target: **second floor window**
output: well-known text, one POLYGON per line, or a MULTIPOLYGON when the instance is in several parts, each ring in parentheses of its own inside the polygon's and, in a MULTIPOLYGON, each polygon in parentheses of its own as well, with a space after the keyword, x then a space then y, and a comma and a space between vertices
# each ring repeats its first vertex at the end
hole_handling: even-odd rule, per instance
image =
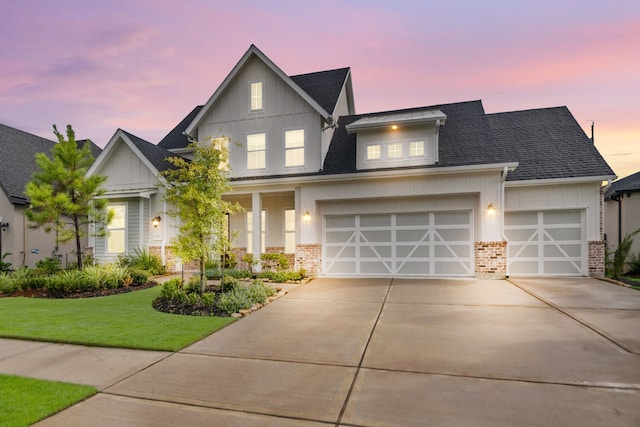
POLYGON ((260 133, 258 134, 251 134, 247 135, 247 169, 266 169, 266 133, 260 133))
POLYGON ((262 110, 263 108, 263 86, 262 82, 253 82, 250 86, 250 93, 251 91, 250 97, 251 111, 262 110))
POLYGON ((393 143, 388 145, 388 158, 391 159, 398 159, 403 157, 402 143, 393 143))
POLYGON ((381 154, 380 145, 370 145, 368 146, 367 147, 367 160, 380 160, 381 158, 381 154))
POLYGON ((287 167, 304 166, 304 129, 285 131, 285 166, 287 167))

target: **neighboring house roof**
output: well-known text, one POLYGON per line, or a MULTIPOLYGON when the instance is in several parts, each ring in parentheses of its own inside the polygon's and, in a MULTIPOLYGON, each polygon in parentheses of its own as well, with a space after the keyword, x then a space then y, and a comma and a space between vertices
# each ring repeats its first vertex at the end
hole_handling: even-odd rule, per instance
MULTIPOLYGON (((320 102, 330 107, 332 96, 326 95, 318 95, 322 86, 335 87, 335 79, 339 74, 337 69, 326 75, 321 75, 321 73, 314 73, 306 76, 320 75, 325 83, 318 85, 302 75, 297 79, 305 86, 319 97, 319 101, 307 92, 291 77, 286 74, 254 45, 252 44, 247 51, 221 84, 185 130, 186 133, 193 136, 195 130, 223 92, 252 57, 257 57, 263 62, 291 88, 325 119, 329 119, 334 109, 328 110, 322 106, 320 102)), ((349 72, 344 73, 345 78, 349 77, 349 72)))
POLYGON ((611 184, 605 193, 605 200, 614 200, 618 198, 621 194, 628 193, 636 192, 640 191, 640 172, 636 172, 636 173, 623 178, 616 181, 611 184))
POLYGON ((31 180, 33 175, 37 170, 35 159, 35 153, 48 152, 55 144, 55 142, 2 124, 0 124, 0 166, 0 187, 4 192, 12 204, 25 205, 29 202, 24 193, 26 185, 31 180))
POLYGON ((189 124, 193 121, 202 108, 204 106, 196 106, 187 116, 164 137, 157 145, 167 150, 185 148, 189 144, 189 140, 184 133, 189 124))
POLYGON ((561 107, 492 114, 486 114, 480 100, 466 102, 341 117, 324 162, 323 173, 356 173, 356 134, 348 134, 346 127, 354 122, 375 121, 376 117, 398 114, 414 114, 422 111, 439 110, 446 115, 446 124, 440 128, 438 147, 438 163, 429 167, 438 167, 518 162, 518 168, 507 176, 508 181, 562 178, 616 176, 565 106, 561 107))
POLYGON ((83 147, 86 142, 89 142, 90 146, 90 150, 93 157, 95 159, 99 156, 102 151, 102 149, 90 140, 88 139, 84 139, 80 140, 77 140, 77 142, 78 146, 83 147))

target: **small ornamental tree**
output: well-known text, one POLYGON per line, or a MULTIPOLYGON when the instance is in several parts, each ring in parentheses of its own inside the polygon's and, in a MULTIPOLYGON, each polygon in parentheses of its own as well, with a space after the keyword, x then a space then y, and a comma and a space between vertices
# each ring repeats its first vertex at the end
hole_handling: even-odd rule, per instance
POLYGON ((192 161, 178 156, 166 158, 174 166, 162 173, 164 180, 161 185, 165 188, 165 199, 171 207, 168 211, 169 216, 180 219, 179 236, 171 241, 175 251, 184 261, 199 261, 200 289, 204 293, 206 283, 205 264, 213 256, 225 256, 230 244, 227 215, 243 210, 238 204, 223 200, 222 196, 232 190, 230 183, 230 172, 227 167, 228 151, 222 144, 214 144, 209 140, 204 143, 193 141, 187 146, 193 156, 192 161))
POLYGON ((101 187, 107 177, 95 175, 87 178, 86 174, 94 159, 91 153, 89 140, 80 148, 75 139, 75 134, 70 124, 66 129, 66 140, 54 124, 53 129, 58 141, 52 148, 49 155, 39 152, 35 157, 38 170, 25 188, 25 193, 30 200, 30 206, 25 212, 33 227, 44 226, 45 231, 55 230, 57 234, 57 242, 64 243, 75 239, 78 268, 83 269, 81 238, 88 234, 86 226, 91 222, 104 222, 108 219, 105 210, 106 200, 96 198, 106 191, 101 187))

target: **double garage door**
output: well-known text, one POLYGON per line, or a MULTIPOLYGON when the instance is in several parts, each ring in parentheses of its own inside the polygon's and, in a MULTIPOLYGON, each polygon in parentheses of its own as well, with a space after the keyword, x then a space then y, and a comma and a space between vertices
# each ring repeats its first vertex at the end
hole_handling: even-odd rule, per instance
POLYGON ((505 235, 508 241, 508 275, 587 275, 587 262, 586 256, 588 252, 586 239, 584 210, 563 210, 561 211, 517 212, 505 214, 505 235))
POLYGON ((452 211, 450 212, 427 212, 384 214, 340 215, 324 216, 324 240, 323 273, 327 275, 418 276, 470 276, 474 275, 473 234, 472 211, 452 211))

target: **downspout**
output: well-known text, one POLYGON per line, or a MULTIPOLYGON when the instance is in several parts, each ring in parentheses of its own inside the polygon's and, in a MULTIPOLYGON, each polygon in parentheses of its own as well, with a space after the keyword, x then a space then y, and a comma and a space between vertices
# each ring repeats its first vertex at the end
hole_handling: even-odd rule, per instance
MULTIPOLYGON (((508 167, 505 166, 501 175, 501 186, 499 206, 500 206, 500 225, 499 223, 500 230, 500 234, 503 240, 508 244, 508 240, 504 232, 505 201, 506 200, 505 193, 505 184, 508 173, 509 172, 508 167)), ((507 259, 505 259, 506 269, 505 275, 509 278, 508 257, 508 249, 505 254, 507 259)))
POLYGON ((164 212, 166 218, 165 221, 162 221, 162 232, 163 234, 161 244, 161 261, 163 266, 166 266, 166 255, 165 251, 167 236, 167 232, 166 232, 168 220, 166 201, 163 201, 163 214, 164 212))

